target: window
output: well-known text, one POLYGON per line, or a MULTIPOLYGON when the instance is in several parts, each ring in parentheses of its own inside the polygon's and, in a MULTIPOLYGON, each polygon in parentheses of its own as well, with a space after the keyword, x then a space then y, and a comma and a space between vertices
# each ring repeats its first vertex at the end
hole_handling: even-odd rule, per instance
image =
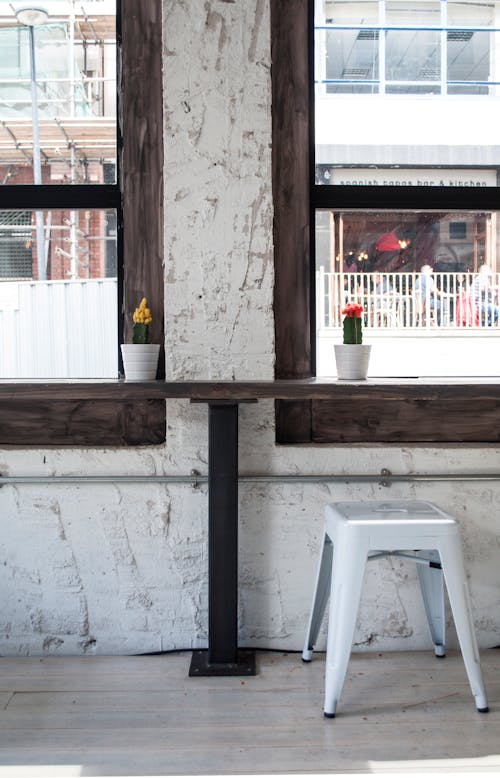
MULTIPOLYGON (((315 242, 312 227, 323 211, 357 215, 423 212, 429 214, 456 212, 451 221, 466 221, 468 231, 473 230, 478 217, 476 244, 478 251, 484 251, 487 221, 499 209, 500 199, 496 183, 488 180, 479 186, 469 186, 466 177, 453 180, 453 186, 442 185, 434 186, 416 178, 409 187, 398 179, 397 167, 392 181, 385 171, 385 185, 362 174, 355 184, 352 179, 352 161, 347 158, 319 158, 314 148, 314 104, 313 81, 314 65, 318 66, 317 52, 314 48, 314 2, 295 0, 292 8, 282 0, 272 0, 273 121, 273 183, 275 203, 275 264, 276 378, 301 378, 316 374, 315 269, 315 242), (348 170, 332 185, 318 183, 315 163, 328 165, 335 174, 335 164, 348 170)), ((332 401, 277 403, 277 440, 284 443, 301 442, 341 443, 360 442, 497 442, 498 417, 490 401, 481 393, 480 384, 457 384, 457 388, 435 381, 424 399, 414 399, 418 394, 413 385, 402 380, 398 389, 385 389, 385 383, 356 388, 346 387, 346 402, 341 405, 332 401)), ((359 128, 352 114, 339 112, 330 126, 353 137, 359 128)), ((363 123, 376 137, 372 145, 377 146, 377 124, 369 114, 363 123)), ((435 142, 422 150, 424 165, 428 166, 436 147, 435 142)), ((378 23, 368 12, 376 4, 365 3, 367 11, 367 29, 377 30, 378 23)), ((372 46, 379 46, 381 29, 370 37, 372 46)), ((338 95, 351 98, 352 112, 359 95, 338 95)), ((466 4, 456 3, 453 9, 460 13, 466 4)), ((397 96, 383 93, 383 99, 394 100, 397 96)), ((372 159, 364 167, 372 173, 372 159)), ((424 99, 439 96, 432 93, 424 99)), ((400 131, 401 138, 409 137, 400 131)))
POLYGON ((119 190, 116 167, 117 150, 116 89, 116 1, 75 4, 48 2, 45 9, 24 10, 6 9, 0 24, 0 116, 2 131, 0 139, 0 177, 6 190, 13 187, 39 185, 49 190, 55 185, 81 185, 79 208, 66 208, 64 194, 59 199, 61 207, 47 210, 0 212, 4 261, 0 261, 0 279, 18 279, 17 306, 6 311, 0 307, 3 332, 9 331, 10 338, 4 337, 0 363, 0 378, 117 378, 118 369, 117 339, 118 309, 117 217, 119 210, 119 190), (95 187, 108 183, 108 209, 93 208, 95 187), (22 224, 25 230, 13 232, 7 225, 22 224))
POLYGON ((31 225, 31 211, 6 211, 0 214, 0 279, 32 279, 32 259, 31 242, 32 238, 31 225))
POLYGON ((467 222, 459 222, 449 221, 449 240, 458 240, 462 241, 467 239, 467 222))
POLYGON ((332 346, 339 334, 341 311, 347 301, 363 305, 366 334, 375 345, 370 371, 375 376, 492 376, 500 372, 490 354, 500 341, 499 302, 494 293, 500 282, 500 232, 496 210, 462 213, 450 210, 447 194, 442 193, 440 211, 427 210, 425 192, 419 207, 408 211, 384 209, 385 189, 395 186, 461 189, 464 207, 469 203, 466 189, 496 187, 500 170, 500 155, 489 125, 500 122, 498 80, 500 76, 494 55, 500 4, 494 0, 487 2, 424 0, 415 4, 383 0, 375 5, 357 0, 317 0, 315 7, 315 183, 329 190, 321 202, 331 201, 332 209, 316 211, 316 303, 318 323, 316 375, 336 375, 332 346), (370 208, 361 213, 338 207, 344 186, 378 186, 370 208), (490 288, 478 297, 476 276, 487 266, 491 272, 490 288), (371 53, 373 90, 364 90, 366 78, 360 74, 369 49, 371 53), (358 70, 357 77, 327 78, 336 56, 342 60, 335 76, 358 70), (459 219, 466 232, 459 241, 452 235, 450 225, 459 219), (421 268, 431 268, 428 286, 421 281, 421 268), (422 299, 420 288, 432 288, 430 300, 422 299), (474 123, 465 119, 474 114, 474 123))
MULTIPOLYGON (((2 171, 10 183, 0 187, 0 231, 10 228, 11 255, 15 247, 11 213, 30 214, 29 223, 22 224, 22 231, 30 233, 31 267, 26 269, 32 282, 41 280, 57 284, 95 282, 98 266, 99 284, 115 283, 113 323, 115 378, 118 374, 119 342, 130 337, 131 322, 128 314, 145 294, 155 312, 151 336, 157 342, 163 343, 162 221, 162 163, 161 0, 138 4, 129 0, 116 2, 116 34, 109 28, 109 9, 115 2, 89 0, 78 5, 76 12, 81 37, 72 42, 70 28, 61 22, 61 3, 47 3, 49 14, 47 29, 34 31, 35 52, 40 54, 40 71, 35 80, 40 108, 40 182, 35 182, 36 147, 31 130, 32 123, 30 92, 34 79, 27 81, 27 29, 6 30, 13 20, 3 17, 0 34, 6 34, 19 55, 11 59, 11 72, 2 76, 4 88, 0 90, 0 110, 11 111, 2 123, 0 154, 4 154, 2 171), (118 167, 114 155, 116 123, 107 121, 115 103, 116 86, 110 88, 109 73, 119 88, 119 121, 118 167), (118 44, 118 83, 114 74, 115 40, 118 44), (74 57, 66 56, 74 44, 74 57), (110 45, 101 41, 113 41, 113 54, 110 45), (68 82, 76 87, 68 92, 68 82), (48 276, 58 273, 57 281, 48 276)), ((165 439, 165 410, 163 402, 125 403, 112 402, 54 403, 47 389, 47 402, 34 409, 21 402, 11 403, 1 410, 9 414, 9 437, 0 435, 0 443, 72 445, 120 445, 156 443, 165 439), (13 418, 18 420, 18 434, 12 440, 13 418)), ((12 288, 12 275, 0 282, 0 302, 5 299, 3 314, 14 314, 20 295, 1 293, 5 282, 12 288)), ((77 336, 78 349, 93 338, 83 326, 77 336)))

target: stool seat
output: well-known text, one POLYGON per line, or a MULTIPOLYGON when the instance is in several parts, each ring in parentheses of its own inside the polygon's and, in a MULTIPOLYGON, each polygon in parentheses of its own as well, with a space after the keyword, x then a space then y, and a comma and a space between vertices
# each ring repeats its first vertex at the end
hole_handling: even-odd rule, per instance
POLYGON ((304 662, 310 661, 329 597, 331 601, 327 637, 324 715, 334 717, 345 679, 359 606, 366 562, 390 555, 409 559, 416 563, 423 601, 436 656, 445 657, 445 622, 443 574, 468 677, 478 711, 486 712, 488 707, 481 671, 457 520, 431 502, 410 500, 364 502, 340 502, 326 506, 323 544, 316 581, 310 618, 302 656, 304 662))

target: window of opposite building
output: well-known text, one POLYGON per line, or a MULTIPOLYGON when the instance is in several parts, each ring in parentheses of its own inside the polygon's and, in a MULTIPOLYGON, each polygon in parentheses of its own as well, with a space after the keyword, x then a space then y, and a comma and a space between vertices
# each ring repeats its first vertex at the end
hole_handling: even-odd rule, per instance
POLYGON ((448 0, 423 0, 414 3, 397 0, 363 1, 322 0, 316 4, 315 14, 316 78, 319 89, 331 94, 486 94, 497 91, 494 66, 498 13, 495 2, 480 3, 448 0))

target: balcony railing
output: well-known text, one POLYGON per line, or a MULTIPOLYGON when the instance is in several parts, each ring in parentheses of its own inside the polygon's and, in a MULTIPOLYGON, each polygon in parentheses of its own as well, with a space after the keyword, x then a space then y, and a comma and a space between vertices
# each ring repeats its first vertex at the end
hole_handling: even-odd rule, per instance
POLYGON ((328 273, 322 268, 316 273, 317 329, 342 327, 342 310, 347 303, 354 302, 361 304, 364 310, 363 326, 376 330, 451 330, 487 328, 499 329, 498 300, 500 274, 494 274, 490 279, 490 293, 477 295, 476 273, 434 273, 432 277, 434 284, 426 283, 424 292, 417 273, 328 273))

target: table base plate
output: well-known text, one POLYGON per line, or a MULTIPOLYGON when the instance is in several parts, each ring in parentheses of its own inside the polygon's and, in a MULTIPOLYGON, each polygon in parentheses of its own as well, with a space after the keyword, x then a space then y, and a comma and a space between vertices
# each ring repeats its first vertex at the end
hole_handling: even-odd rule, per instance
POLYGON ((193 652, 189 672, 189 677, 218 676, 253 676, 257 674, 255 656, 255 652, 248 650, 238 650, 237 655, 237 662, 219 663, 208 663, 208 650, 195 650, 193 652))

